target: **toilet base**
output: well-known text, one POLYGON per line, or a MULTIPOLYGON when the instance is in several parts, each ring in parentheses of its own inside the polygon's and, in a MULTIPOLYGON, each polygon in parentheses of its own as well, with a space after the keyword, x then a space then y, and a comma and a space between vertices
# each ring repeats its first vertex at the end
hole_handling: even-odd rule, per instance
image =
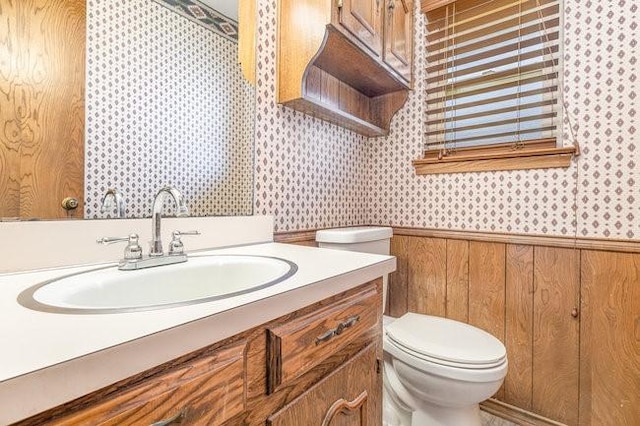
POLYGON ((422 403, 420 408, 412 412, 411 426, 481 426, 481 422, 479 405, 475 404, 471 406, 463 407, 450 407, 438 406, 426 403, 422 403))

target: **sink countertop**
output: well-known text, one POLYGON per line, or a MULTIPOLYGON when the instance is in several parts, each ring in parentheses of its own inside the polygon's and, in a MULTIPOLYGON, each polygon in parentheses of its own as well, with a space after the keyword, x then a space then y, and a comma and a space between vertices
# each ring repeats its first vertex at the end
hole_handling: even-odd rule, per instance
POLYGON ((0 275, 0 343, 0 424, 10 423, 56 406, 205 346, 209 345, 308 305, 379 277, 395 270, 395 257, 324 249, 276 243, 265 244, 202 251, 197 254, 232 254, 280 257, 298 264, 298 273, 276 285, 230 298, 181 307, 129 313, 82 315, 45 313, 26 309, 16 302, 17 295, 27 288, 46 280, 71 273, 94 269, 97 265, 0 275))

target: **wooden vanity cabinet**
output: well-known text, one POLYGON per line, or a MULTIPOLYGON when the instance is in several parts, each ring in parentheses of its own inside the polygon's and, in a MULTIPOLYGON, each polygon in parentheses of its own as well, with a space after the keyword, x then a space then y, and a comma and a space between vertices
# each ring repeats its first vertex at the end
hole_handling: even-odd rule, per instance
POLYGON ((214 344, 17 423, 21 425, 144 425, 148 424, 217 425, 262 425, 269 424, 281 426, 320 425, 378 425, 381 418, 381 361, 382 357, 381 278, 321 301, 225 340, 214 344))
POLYGON ((267 426, 278 426, 301 425, 300 419, 304 419, 304 424, 309 425, 336 426, 374 426, 382 424, 381 397, 381 376, 377 360, 378 344, 371 344, 357 355, 310 389, 268 419, 267 426))
POLYGON ((180 422, 184 424, 221 425, 246 409, 246 384, 245 357, 246 341, 242 340, 196 353, 162 365, 153 369, 31 418, 19 423, 21 425, 40 425, 45 424, 55 426, 100 425, 110 425, 171 424, 180 422))

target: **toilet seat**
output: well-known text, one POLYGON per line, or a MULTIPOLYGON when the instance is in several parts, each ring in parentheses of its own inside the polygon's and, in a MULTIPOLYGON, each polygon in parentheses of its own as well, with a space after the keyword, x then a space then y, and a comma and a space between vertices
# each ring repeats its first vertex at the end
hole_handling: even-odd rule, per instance
POLYGON ((389 324, 385 327, 384 342, 384 350, 397 359, 425 372, 454 379, 475 382, 499 380, 504 377, 507 368, 506 349, 499 340, 480 329, 449 319, 412 313, 408 313, 389 324))
POLYGON ((506 356, 506 350, 503 344, 496 338, 490 334, 478 328, 456 321, 444 318, 413 313, 407 313, 386 327, 385 331, 390 339, 397 345, 408 350, 415 356, 434 362, 462 368, 485 368, 502 364, 506 356))

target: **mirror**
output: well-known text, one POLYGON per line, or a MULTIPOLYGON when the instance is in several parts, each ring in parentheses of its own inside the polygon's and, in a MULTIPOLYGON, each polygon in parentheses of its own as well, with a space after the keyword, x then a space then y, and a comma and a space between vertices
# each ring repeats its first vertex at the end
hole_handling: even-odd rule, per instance
POLYGON ((118 189, 126 203, 125 217, 149 217, 154 195, 160 187, 170 184, 183 191, 192 216, 252 215, 254 114, 255 94, 253 86, 243 77, 238 60, 237 0, 142 0, 119 2, 107 0, 45 0, 38 3, 38 10, 29 2, 2 2, 0 33, 0 94, 0 219, 113 218, 118 215, 113 204, 101 212, 102 200, 108 189, 118 189))

